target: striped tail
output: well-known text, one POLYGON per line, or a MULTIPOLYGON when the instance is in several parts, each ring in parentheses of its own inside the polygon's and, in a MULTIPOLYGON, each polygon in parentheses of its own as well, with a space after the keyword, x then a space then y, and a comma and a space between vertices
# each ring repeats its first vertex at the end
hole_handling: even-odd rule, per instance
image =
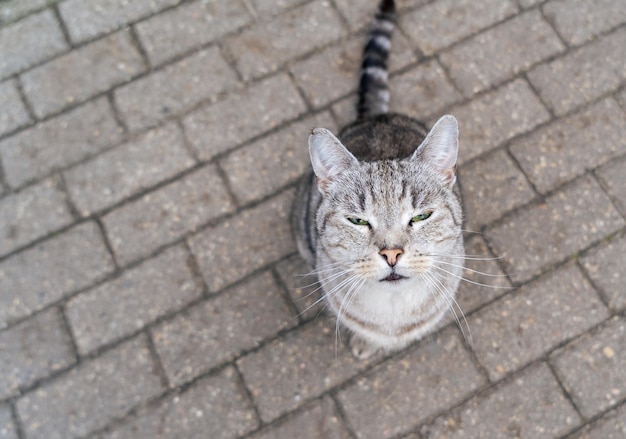
POLYGON ((357 108, 358 119, 363 119, 388 112, 389 93, 388 84, 387 62, 391 44, 391 36, 395 21, 395 5, 393 0, 382 0, 379 5, 378 10, 372 22, 367 43, 364 50, 357 108))

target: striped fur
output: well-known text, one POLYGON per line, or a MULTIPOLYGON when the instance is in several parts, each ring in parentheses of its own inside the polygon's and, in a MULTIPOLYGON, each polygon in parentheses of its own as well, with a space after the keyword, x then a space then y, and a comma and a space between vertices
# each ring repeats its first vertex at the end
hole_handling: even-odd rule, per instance
POLYGON ((308 139, 313 170, 303 180, 298 191, 292 216, 292 225, 299 251, 318 276, 326 306, 337 316, 337 321, 351 331, 351 347, 354 355, 362 359, 380 350, 389 351, 400 349, 433 330, 451 308, 462 273, 463 244, 461 231, 462 211, 454 190, 458 136, 457 121, 451 116, 443 116, 429 132, 422 123, 406 116, 387 112, 388 96, 386 68, 394 10, 393 1, 385 0, 380 5, 365 48, 357 121, 342 130, 338 138, 327 130, 316 128, 308 139))

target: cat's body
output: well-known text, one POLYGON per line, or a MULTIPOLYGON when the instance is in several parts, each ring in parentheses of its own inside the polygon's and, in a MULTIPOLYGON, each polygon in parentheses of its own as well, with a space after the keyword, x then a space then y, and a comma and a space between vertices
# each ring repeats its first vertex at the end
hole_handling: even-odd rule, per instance
POLYGON ((462 214, 459 202, 454 192, 458 135, 456 119, 445 115, 429 133, 420 122, 403 115, 386 113, 388 99, 386 66, 394 9, 393 1, 384 0, 374 21, 365 51, 359 96, 359 118, 355 123, 343 129, 338 139, 325 129, 313 129, 309 142, 313 171, 302 183, 294 206, 293 225, 300 254, 313 266, 321 284, 325 303, 352 334, 350 345, 357 357, 366 357, 379 350, 390 351, 400 349, 431 331, 452 306, 462 271, 463 246, 461 228, 462 214))

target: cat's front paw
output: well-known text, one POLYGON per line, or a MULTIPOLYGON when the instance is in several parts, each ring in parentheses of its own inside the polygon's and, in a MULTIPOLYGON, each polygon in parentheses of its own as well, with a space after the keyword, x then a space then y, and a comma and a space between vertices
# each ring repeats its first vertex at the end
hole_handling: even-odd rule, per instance
POLYGON ((364 360, 369 358, 373 356, 379 352, 379 347, 375 346, 358 336, 353 333, 350 338, 349 345, 352 353, 354 357, 360 360, 364 360))

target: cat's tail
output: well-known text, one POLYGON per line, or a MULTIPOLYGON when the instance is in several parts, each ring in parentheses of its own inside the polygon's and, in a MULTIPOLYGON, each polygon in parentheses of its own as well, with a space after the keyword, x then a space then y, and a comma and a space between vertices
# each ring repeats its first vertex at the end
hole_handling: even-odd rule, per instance
POLYGON ((388 113, 389 96, 387 64, 391 43, 391 36, 395 23, 395 4, 393 0, 382 0, 379 5, 378 10, 371 24, 368 40, 363 52, 357 109, 358 119, 362 119, 380 114, 388 113))

